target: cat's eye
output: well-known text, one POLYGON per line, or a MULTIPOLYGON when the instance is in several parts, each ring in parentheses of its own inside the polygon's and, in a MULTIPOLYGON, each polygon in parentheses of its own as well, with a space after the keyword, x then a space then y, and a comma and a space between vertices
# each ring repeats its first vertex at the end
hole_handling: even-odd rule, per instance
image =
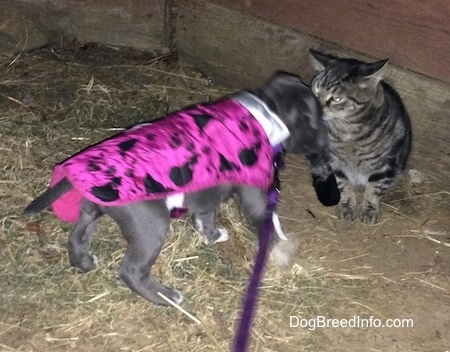
POLYGON ((337 105, 343 103, 346 99, 345 97, 336 95, 329 95, 327 102, 327 105, 331 105, 332 104, 337 105))

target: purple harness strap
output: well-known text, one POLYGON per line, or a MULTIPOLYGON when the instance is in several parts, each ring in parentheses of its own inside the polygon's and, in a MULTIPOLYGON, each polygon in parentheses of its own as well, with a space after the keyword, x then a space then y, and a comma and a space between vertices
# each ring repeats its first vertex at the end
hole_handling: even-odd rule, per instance
POLYGON ((233 348, 233 352, 245 352, 248 347, 250 335, 250 331, 258 298, 258 293, 267 259, 271 236, 274 230, 272 218, 273 213, 277 206, 279 201, 279 186, 278 171, 284 167, 283 156, 283 149, 280 144, 274 148, 275 162, 274 160, 275 174, 274 181, 269 192, 268 197, 265 217, 262 225, 259 231, 259 248, 255 259, 255 263, 246 294, 241 314, 241 318, 235 336, 233 348))

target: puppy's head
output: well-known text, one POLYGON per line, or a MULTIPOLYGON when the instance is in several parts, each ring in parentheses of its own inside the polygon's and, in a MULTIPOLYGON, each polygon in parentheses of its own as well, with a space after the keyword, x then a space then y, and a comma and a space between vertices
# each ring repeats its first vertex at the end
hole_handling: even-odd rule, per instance
POLYGON ((325 148, 328 142, 326 128, 322 119, 322 110, 320 104, 311 90, 302 82, 298 76, 281 71, 278 71, 261 87, 255 90, 253 93, 266 103, 280 118, 286 125, 290 132, 290 137, 282 144, 287 152, 309 154, 316 153, 325 148))

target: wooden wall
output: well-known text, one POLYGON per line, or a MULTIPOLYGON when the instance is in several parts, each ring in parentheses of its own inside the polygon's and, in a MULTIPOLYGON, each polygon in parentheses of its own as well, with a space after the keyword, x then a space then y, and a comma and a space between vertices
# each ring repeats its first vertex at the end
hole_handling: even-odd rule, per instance
POLYGON ((172 1, 159 0, 31 0, 5 0, 10 2, 31 20, 38 24, 50 35, 61 34, 69 38, 75 38, 81 42, 93 42, 116 46, 122 46, 153 51, 158 51, 171 45, 170 29, 167 25, 166 6, 172 1))
POLYGON ((367 60, 388 57, 390 61, 386 79, 398 89, 412 118, 414 137, 411 165, 427 172, 450 184, 450 0, 256 0, 3 0, 0 11, 0 47, 4 38, 14 38, 5 49, 16 48, 22 49, 25 42, 35 41, 33 48, 52 42, 44 35, 58 32, 65 36, 77 38, 81 42, 94 42, 116 46, 125 46, 152 51, 157 53, 175 47, 181 59, 208 73, 214 79, 237 88, 252 87, 259 84, 275 70, 282 69, 297 73, 308 83, 314 74, 309 61, 308 49, 312 47, 344 56, 351 56, 367 60), (27 36, 27 30, 36 27, 41 30, 41 36, 27 36), (12 19, 21 19, 23 25, 12 19))
POLYGON ((388 58, 394 64, 435 78, 450 83, 450 0, 444 0, 283 0, 211 0, 212 3, 258 17, 272 23, 304 33, 312 35, 327 41, 336 43, 376 58, 388 58))
MULTIPOLYGON (((265 21, 244 11, 222 6, 215 0, 178 0, 177 29, 175 39, 175 45, 182 59, 200 68, 218 81, 225 82, 237 87, 254 87, 267 78, 274 70, 281 69, 299 74, 306 82, 310 82, 314 74, 309 58, 308 50, 310 47, 344 56, 351 56, 370 61, 368 56, 337 44, 322 40, 316 37, 265 21)), ((423 171, 450 185, 450 84, 395 66, 388 64, 386 80, 394 86, 402 97, 412 120, 414 136, 411 166, 423 171)), ((297 3, 293 0, 279 3, 297 3)))
MULTIPOLYGON (((297 32, 303 33, 331 43, 335 43, 374 58, 389 58, 392 64, 450 83, 450 0, 444 0, 241 0, 212 0, 200 2, 193 0, 190 9, 195 9, 197 16, 204 17, 210 14, 205 9, 209 6, 216 5, 241 15, 246 14, 297 32)), ((178 0, 3 0, 0 10, 0 33, 7 27, 11 17, 3 7, 19 9, 44 32, 60 32, 67 36, 75 37, 81 42, 98 42, 106 44, 152 50, 171 47, 172 34, 176 24, 174 12, 182 13, 189 5, 189 1, 178 0)), ((5 33, 14 37, 17 29, 5 33)), ((218 24, 227 19, 224 13, 224 18, 220 18, 218 24)), ((251 32, 251 27, 243 29, 251 32)), ((215 31, 211 36, 219 35, 215 31)))

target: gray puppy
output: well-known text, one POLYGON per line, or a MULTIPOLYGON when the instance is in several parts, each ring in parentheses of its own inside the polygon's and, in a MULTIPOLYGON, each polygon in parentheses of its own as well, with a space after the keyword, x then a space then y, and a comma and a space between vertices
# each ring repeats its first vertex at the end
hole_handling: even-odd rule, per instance
POLYGON ((85 273, 98 268, 98 260, 89 250, 96 226, 102 215, 107 214, 117 222, 128 245, 118 275, 133 291, 155 304, 167 305, 158 292, 177 303, 182 302, 182 295, 178 290, 161 285, 149 273, 159 254, 167 235, 171 217, 177 209, 185 209, 193 216, 205 243, 221 242, 228 238, 227 230, 215 227, 215 212, 218 205, 233 194, 238 195, 245 213, 258 230, 265 216, 268 192, 275 178, 274 148, 282 146, 288 153, 315 153, 326 146, 327 140, 320 105, 310 90, 297 76, 283 72, 277 72, 261 87, 253 91, 243 91, 214 103, 200 104, 158 120, 136 126, 118 135, 87 148, 55 166, 50 188, 37 198, 25 209, 24 213, 36 213, 50 206, 60 219, 77 223, 68 240, 70 263, 85 273))

